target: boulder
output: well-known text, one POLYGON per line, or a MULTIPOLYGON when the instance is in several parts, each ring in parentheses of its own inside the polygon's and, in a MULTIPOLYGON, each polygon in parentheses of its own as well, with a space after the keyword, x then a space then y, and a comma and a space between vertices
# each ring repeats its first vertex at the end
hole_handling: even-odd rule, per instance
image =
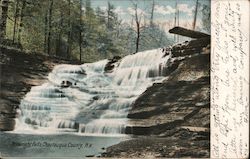
POLYGON ((199 54, 201 54, 205 52, 208 54, 210 51, 210 37, 207 37, 198 39, 194 40, 191 40, 191 41, 176 45, 171 48, 172 57, 182 57, 190 55, 199 54), (204 48, 207 48, 206 52, 205 50, 204 52, 204 48))
POLYGON ((109 59, 109 61, 106 65, 104 69, 105 73, 111 73, 113 70, 115 66, 116 63, 118 66, 121 59, 121 57, 119 56, 115 56, 111 59, 109 59))
POLYGON ((68 81, 62 81, 60 86, 64 88, 66 88, 72 86, 72 82, 68 81))

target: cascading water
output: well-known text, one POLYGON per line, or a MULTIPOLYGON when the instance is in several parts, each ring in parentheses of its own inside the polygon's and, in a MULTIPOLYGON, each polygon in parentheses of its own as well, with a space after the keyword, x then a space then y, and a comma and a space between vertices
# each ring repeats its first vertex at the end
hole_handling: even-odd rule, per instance
POLYGON ((114 69, 112 73, 105 73, 104 70, 108 60, 104 60, 98 62, 80 65, 59 65, 55 67, 48 77, 48 82, 40 86, 33 86, 31 90, 20 103, 21 115, 16 130, 17 131, 29 130, 40 131, 45 130, 46 132, 61 131, 74 131, 87 134, 124 134, 129 107, 134 102, 137 97, 145 91, 147 87, 151 85, 155 82, 160 82, 163 78, 162 74, 163 66, 167 63, 169 56, 164 57, 164 54, 161 49, 152 50, 146 51, 124 57, 114 69))

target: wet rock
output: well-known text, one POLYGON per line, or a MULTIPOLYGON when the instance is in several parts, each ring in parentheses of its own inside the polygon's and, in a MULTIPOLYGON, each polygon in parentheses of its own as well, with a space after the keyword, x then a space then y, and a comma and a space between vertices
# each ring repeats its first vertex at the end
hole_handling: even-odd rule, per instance
POLYGON ((61 85, 60 86, 64 88, 66 88, 72 86, 72 82, 68 81, 62 81, 61 85))
POLYGON ((141 95, 137 99, 133 104, 128 114, 129 122, 125 132, 129 134, 140 135, 143 137, 132 138, 132 139, 107 148, 107 153, 105 156, 113 157, 140 158, 142 154, 157 157, 165 157, 169 158, 182 157, 186 158, 193 157, 209 157, 209 148, 210 139, 209 135, 210 117, 210 72, 210 61, 209 38, 202 38, 204 39, 194 40, 172 47, 172 51, 177 61, 170 61, 166 70, 162 71, 168 76, 162 83, 155 83, 150 87, 141 95))
POLYGON ((96 100, 100 99, 99 98, 99 96, 95 96, 91 99, 96 100))
POLYGON ((104 69, 105 73, 111 73, 116 65, 117 66, 118 66, 121 59, 121 57, 119 56, 115 56, 111 59, 109 59, 109 61, 106 65, 104 69))
POLYGON ((73 129, 79 130, 79 123, 74 123, 73 125, 73 129))
POLYGON ((165 65, 162 70, 162 76, 168 76, 169 75, 176 70, 181 62, 182 61, 184 60, 182 59, 175 59, 165 65))
POLYGON ((30 89, 33 86, 41 85, 47 80, 46 77, 51 70, 52 70, 54 66, 61 63, 65 63, 65 64, 69 63, 74 64, 74 61, 69 61, 53 57, 49 57, 45 55, 34 53, 24 53, 23 51, 16 49, 7 48, 3 46, 0 46, 0 60, 1 76, 0 80, 1 84, 0 95, 1 93, 0 104, 0 131, 9 131, 13 130, 15 126, 16 110, 18 108, 20 101, 30 89))
POLYGON ((35 120, 31 122, 31 125, 38 125, 38 124, 35 120))
POLYGON ((162 51, 164 53, 165 53, 163 57, 165 57, 171 54, 171 47, 165 47, 167 48, 163 48, 162 51))
POLYGON ((31 124, 31 119, 30 118, 26 118, 25 121, 26 124, 31 124))
POLYGON ((109 156, 107 152, 104 152, 100 155, 103 157, 108 157, 109 156))

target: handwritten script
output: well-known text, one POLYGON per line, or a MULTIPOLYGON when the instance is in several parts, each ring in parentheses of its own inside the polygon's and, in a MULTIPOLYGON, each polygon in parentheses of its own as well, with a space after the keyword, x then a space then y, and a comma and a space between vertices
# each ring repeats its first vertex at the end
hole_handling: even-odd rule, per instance
POLYGON ((249 90, 249 2, 248 0, 225 0, 221 1, 212 1, 212 20, 211 28, 212 32, 211 71, 211 158, 247 158, 249 155, 249 90))

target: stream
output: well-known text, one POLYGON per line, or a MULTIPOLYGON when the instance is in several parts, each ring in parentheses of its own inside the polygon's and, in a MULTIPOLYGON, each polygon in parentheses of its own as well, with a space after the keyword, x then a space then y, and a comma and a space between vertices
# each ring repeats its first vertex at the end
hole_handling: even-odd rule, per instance
POLYGON ((19 117, 14 131, 1 133, 0 138, 1 139, 0 150, 2 156, 19 157, 82 157, 90 155, 98 155, 106 150, 105 148, 130 138, 130 136, 125 134, 125 131, 128 120, 127 116, 132 104, 147 88, 156 82, 160 82, 165 78, 163 75, 163 68, 170 59, 161 49, 153 49, 126 56, 116 63, 114 68, 111 73, 105 73, 104 69, 109 60, 104 60, 93 63, 89 63, 81 65, 66 65, 64 64, 55 66, 53 70, 48 76, 48 81, 40 86, 33 86, 20 103, 19 117))

